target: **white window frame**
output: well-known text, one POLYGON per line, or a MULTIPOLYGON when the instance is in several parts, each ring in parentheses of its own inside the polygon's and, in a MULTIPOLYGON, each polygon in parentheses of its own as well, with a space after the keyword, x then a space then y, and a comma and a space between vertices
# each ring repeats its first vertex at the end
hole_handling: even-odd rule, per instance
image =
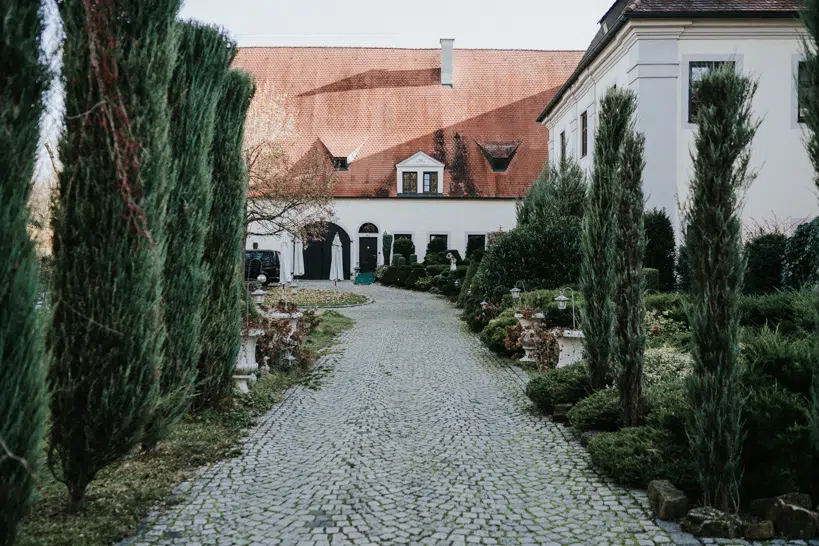
POLYGON ((428 155, 422 151, 418 152, 396 165, 396 173, 397 195, 404 195, 435 196, 443 194, 444 182, 444 173, 445 165, 428 155), (424 194, 423 189, 423 172, 437 172, 437 192, 424 194), (404 194, 403 189, 403 174, 406 172, 415 172, 417 177, 416 193, 410 193, 404 194))
POLYGON ((805 126, 804 122, 799 122, 798 119, 799 110, 798 89, 798 69, 799 63, 805 61, 804 55, 800 54, 794 54, 791 59, 791 80, 790 84, 791 90, 791 125, 791 129, 796 130, 802 130, 805 126))

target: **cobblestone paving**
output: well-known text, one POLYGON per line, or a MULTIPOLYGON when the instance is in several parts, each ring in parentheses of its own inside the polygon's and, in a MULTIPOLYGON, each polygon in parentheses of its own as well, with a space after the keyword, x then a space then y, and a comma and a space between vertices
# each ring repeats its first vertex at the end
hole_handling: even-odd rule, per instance
POLYGON ((631 495, 603 481, 592 469, 584 448, 566 438, 559 427, 531 413, 518 376, 491 356, 463 327, 449 303, 431 296, 373 286, 355 288, 375 298, 374 304, 342 311, 357 321, 354 329, 344 335, 338 353, 323 362, 332 369, 318 392, 298 388, 251 431, 241 457, 218 464, 181 488, 186 491, 182 502, 144 524, 139 534, 123 544, 144 546, 160 544, 219 545, 426 544, 530 544, 551 545, 622 544, 645 545, 671 543, 673 536, 654 524, 631 495))

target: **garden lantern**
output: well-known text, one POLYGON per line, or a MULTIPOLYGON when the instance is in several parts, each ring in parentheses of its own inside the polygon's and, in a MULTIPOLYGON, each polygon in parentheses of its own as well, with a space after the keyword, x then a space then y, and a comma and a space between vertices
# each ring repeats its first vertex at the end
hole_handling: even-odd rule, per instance
POLYGON ((513 299, 518 300, 516 299, 520 299, 521 295, 521 289, 517 288, 518 287, 513 287, 510 291, 511 294, 513 299))
POLYGON ((481 302, 480 305, 483 310, 485 310, 488 308, 489 304, 488 302, 484 300, 484 301, 481 302))
POLYGON ((257 278, 257 280, 260 284, 264 285, 267 281, 267 277, 264 273, 260 273, 257 278))
POLYGON ((558 303, 558 307, 561 311, 566 309, 569 298, 564 295, 564 291, 568 289, 571 293, 572 311, 573 326, 573 330, 576 330, 575 303, 574 290, 571 288, 564 288, 559 291, 559 295, 553 299, 558 303))
POLYGON ((251 293, 251 294, 254 298, 257 304, 261 306, 264 302, 264 298, 267 294, 267 292, 261 289, 258 289, 251 293))

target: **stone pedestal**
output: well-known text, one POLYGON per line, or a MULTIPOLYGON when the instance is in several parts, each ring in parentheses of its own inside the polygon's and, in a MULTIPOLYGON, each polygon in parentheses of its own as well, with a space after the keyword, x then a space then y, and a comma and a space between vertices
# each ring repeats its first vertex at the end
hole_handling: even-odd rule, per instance
POLYGON ((256 379, 254 372, 258 370, 259 366, 256 360, 256 347, 258 339, 263 335, 264 331, 260 329, 255 329, 243 332, 242 341, 242 345, 239 353, 235 371, 233 378, 236 390, 242 393, 249 393, 249 384, 252 384, 256 379))
POLYGON ((583 359, 583 343, 584 335, 582 330, 558 330, 553 330, 553 332, 558 341, 560 348, 560 354, 557 366, 558 368, 573 364, 583 359))

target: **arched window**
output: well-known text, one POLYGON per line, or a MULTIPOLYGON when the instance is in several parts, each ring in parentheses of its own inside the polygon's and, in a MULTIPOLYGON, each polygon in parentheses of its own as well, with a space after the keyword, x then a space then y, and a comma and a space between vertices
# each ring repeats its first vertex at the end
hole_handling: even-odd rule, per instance
POLYGON ((377 226, 371 223, 365 223, 359 228, 359 233, 368 234, 378 234, 379 232, 377 226))

